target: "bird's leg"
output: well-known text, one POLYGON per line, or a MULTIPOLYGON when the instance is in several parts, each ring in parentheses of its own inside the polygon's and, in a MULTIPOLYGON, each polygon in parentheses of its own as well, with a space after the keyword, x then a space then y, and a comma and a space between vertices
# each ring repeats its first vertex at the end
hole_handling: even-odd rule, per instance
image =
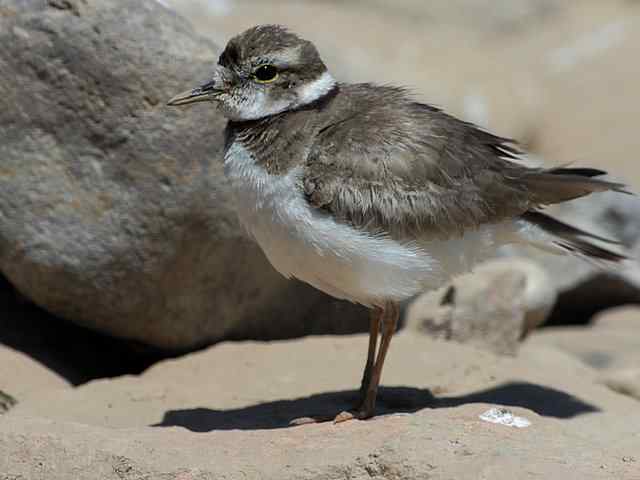
POLYGON ((364 401, 359 410, 360 414, 360 418, 368 418, 374 415, 375 409, 375 405, 378 387, 381 379, 382 370, 391 339, 396 329, 400 311, 398 303, 392 302, 387 302, 384 309, 384 313, 382 317, 382 337, 376 360, 373 368, 370 382, 365 396, 364 401))
MULTIPOLYGON (((355 410, 342 412, 333 419, 334 423, 340 423, 348 420, 369 418, 374 415, 377 392, 385 359, 391 339, 395 331, 399 317, 399 305, 394 302, 388 302, 382 307, 377 307, 371 311, 368 353, 361 386, 361 394, 362 398, 355 410), (382 330, 381 340, 379 349, 377 339, 380 329, 382 330)), ((311 416, 298 418, 291 421, 290 425, 294 426, 327 421, 331 418, 311 416)))
POLYGON ((364 400, 370 384, 372 372, 376 355, 376 351, 380 326, 384 312, 383 308, 375 307, 370 310, 369 343, 367 357, 360 389, 360 397, 357 409, 364 403, 364 400))
POLYGON ((382 315, 382 336, 379 350, 371 372, 371 377, 362 404, 355 412, 343 412, 337 416, 333 421, 337 423, 353 419, 364 419, 372 417, 375 412, 375 405, 378 387, 385 359, 391 340, 396 328, 399 316, 399 304, 390 301, 385 304, 382 315))

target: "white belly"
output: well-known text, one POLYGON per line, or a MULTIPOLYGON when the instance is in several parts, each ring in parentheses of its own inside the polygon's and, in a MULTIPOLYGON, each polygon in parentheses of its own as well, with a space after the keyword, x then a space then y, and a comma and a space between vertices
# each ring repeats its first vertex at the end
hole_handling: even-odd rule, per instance
POLYGON ((496 248, 495 232, 503 227, 489 226, 467 234, 459 239, 410 241, 402 243, 382 235, 374 236, 336 221, 328 214, 311 207, 304 197, 300 183, 301 170, 297 168, 282 176, 271 175, 255 163, 246 149, 236 143, 231 146, 225 157, 225 173, 231 183, 235 195, 240 220, 262 248, 272 265, 286 277, 296 277, 335 297, 349 300, 366 305, 380 304, 386 300, 404 300, 422 291, 440 287, 453 275, 467 271, 476 263, 490 256, 496 248))

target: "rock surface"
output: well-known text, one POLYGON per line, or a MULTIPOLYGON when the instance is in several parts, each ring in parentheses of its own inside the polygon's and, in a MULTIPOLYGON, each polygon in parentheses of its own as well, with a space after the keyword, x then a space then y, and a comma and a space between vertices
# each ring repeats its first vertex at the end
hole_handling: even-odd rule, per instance
POLYGON ((36 394, 39 390, 55 389, 69 387, 69 383, 63 378, 25 354, 0 344, 0 390, 8 394, 13 398, 18 401, 28 396, 36 394))
POLYGON ((407 312, 407 325, 431 336, 485 347, 499 354, 515 354, 520 342, 532 330, 543 323, 554 305, 557 294, 549 277, 544 270, 535 263, 525 259, 507 258, 488 262, 476 268, 474 273, 457 278, 450 284, 437 291, 424 294, 411 303, 407 312))
POLYGON ((593 326, 587 328, 579 327, 558 327, 548 328, 540 331, 532 338, 530 343, 537 345, 549 345, 562 350, 576 357, 589 366, 601 371, 609 369, 622 369, 640 365, 640 353, 637 334, 640 324, 640 310, 637 306, 603 312, 595 318, 593 326))
POLYGON ((386 366, 378 416, 371 421, 284 428, 292 418, 310 414, 330 414, 349 406, 355 395, 367 342, 366 335, 312 338, 266 344, 252 342, 226 343, 174 360, 161 362, 140 376, 96 381, 74 389, 54 390, 24 400, 0 419, 0 472, 13 478, 44 479, 228 479, 331 479, 400 478, 469 479, 475 478, 512 479, 526 475, 547 478, 612 478, 632 480, 638 471, 637 445, 640 440, 640 414, 635 400, 612 391, 597 382, 597 372, 553 347, 524 345, 518 357, 502 357, 465 345, 437 341, 408 331, 395 337, 386 366), (532 424, 518 429, 481 420, 479 416, 499 405, 532 424))
POLYGON ((594 325, 588 328, 572 327, 559 327, 549 328, 539 332, 533 337, 531 343, 535 345, 547 345, 561 350, 573 356, 598 371, 598 381, 615 391, 640 400, 640 355, 638 335, 640 328, 640 307, 626 307, 603 312, 594 319, 594 325))
POLYGON ((617 392, 634 398, 640 401, 640 367, 631 368, 613 371, 605 375, 602 382, 611 389, 617 392))
POLYGON ((84 0, 42 1, 0 0, 0 10, 0 152, 0 269, 25 296, 60 316, 101 331, 167 349, 188 349, 227 337, 262 338, 284 337, 322 331, 349 332, 367 325, 366 314, 354 306, 338 303, 302 284, 285 280, 269 266, 259 249, 245 237, 236 220, 222 173, 221 157, 223 120, 212 108, 192 108, 188 112, 163 107, 166 100, 198 79, 206 79, 219 48, 194 34, 187 22, 153 0, 84 0))

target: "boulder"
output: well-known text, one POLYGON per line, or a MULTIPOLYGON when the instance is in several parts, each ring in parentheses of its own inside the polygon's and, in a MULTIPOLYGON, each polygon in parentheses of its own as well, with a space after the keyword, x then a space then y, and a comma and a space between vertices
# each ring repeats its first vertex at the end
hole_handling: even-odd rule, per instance
POLYGON ((316 332, 350 332, 368 325, 364 310, 335 301, 305 285, 282 278, 270 266, 257 246, 246 238, 237 221, 222 170, 223 119, 211 106, 201 106, 185 111, 163 107, 166 100, 199 79, 205 80, 220 51, 217 46, 193 33, 189 23, 154 0, 0 0, 0 159, 0 270, 22 294, 49 311, 87 327, 169 350, 191 349, 225 338, 276 338, 316 332))
POLYGON ((429 335, 438 338, 477 345, 501 354, 515 354, 520 342, 532 330, 545 321, 556 300, 556 293, 545 270, 525 258, 504 258, 481 264, 473 273, 459 277, 441 289, 426 293, 416 299, 408 308, 406 321, 409 326, 429 335))

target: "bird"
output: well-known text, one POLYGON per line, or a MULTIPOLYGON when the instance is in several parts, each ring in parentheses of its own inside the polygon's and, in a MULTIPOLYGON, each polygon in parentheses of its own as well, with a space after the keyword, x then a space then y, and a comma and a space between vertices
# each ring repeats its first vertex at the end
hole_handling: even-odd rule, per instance
MULTIPOLYGON (((335 422, 374 417, 376 398, 385 359, 399 319, 401 302, 442 286, 453 277, 472 270, 473 266, 495 255, 500 245, 527 244, 558 254, 568 253, 603 262, 622 262, 625 254, 616 252, 615 241, 572 226, 546 213, 545 207, 606 190, 628 193, 624 185, 600 178, 607 172, 593 168, 533 167, 522 161, 523 152, 516 142, 459 119, 434 106, 417 101, 406 88, 372 83, 350 83, 335 81, 314 44, 281 25, 255 25, 230 39, 205 82, 173 97, 167 105, 177 106, 210 101, 228 119, 225 131, 224 170, 234 197, 239 220, 263 251, 274 268, 287 278, 296 278, 336 298, 362 305, 370 309, 368 350, 357 405, 332 417, 335 422)), ((319 419, 306 416, 300 423, 319 419)))

